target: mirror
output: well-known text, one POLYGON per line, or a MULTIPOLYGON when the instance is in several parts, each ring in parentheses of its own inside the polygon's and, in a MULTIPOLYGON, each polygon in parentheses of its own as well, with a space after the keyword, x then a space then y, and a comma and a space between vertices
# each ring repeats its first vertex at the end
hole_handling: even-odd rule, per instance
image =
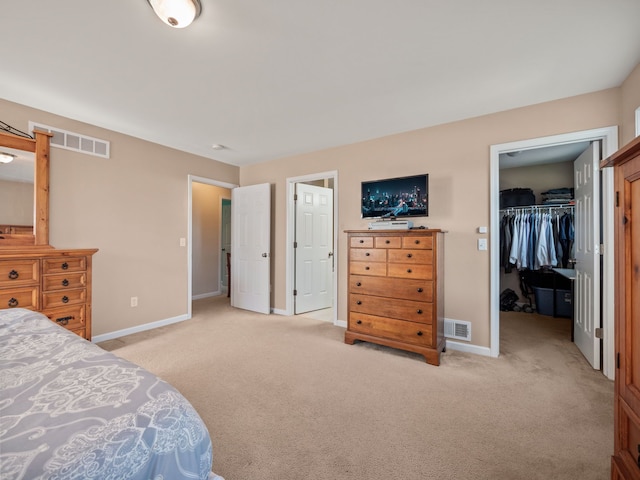
POLYGON ((2 200, 3 207, 0 207, 0 248, 22 246, 48 246, 49 195, 49 141, 51 134, 44 132, 35 131, 35 139, 26 138, 0 131, 0 152, 5 152, 17 156, 10 164, 0 164, 0 184, 4 195, 8 195, 12 198, 2 200), (8 209, 3 208, 8 204, 8 209))

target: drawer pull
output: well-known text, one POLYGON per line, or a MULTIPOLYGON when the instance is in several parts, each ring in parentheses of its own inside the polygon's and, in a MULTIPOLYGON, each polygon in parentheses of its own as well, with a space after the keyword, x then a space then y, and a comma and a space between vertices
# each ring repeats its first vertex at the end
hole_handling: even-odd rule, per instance
POLYGON ((420 240, 416 239, 415 242, 416 245, 420 244, 420 240))
POLYGON ((407 273, 412 273, 412 269, 407 269, 407 273))
POLYGON ((368 266, 366 266, 365 269, 365 270, 369 271, 367 270, 370 270, 370 267, 368 266))
POLYGON ((423 292, 423 288, 421 287, 420 286, 417 290, 418 293, 422 293, 423 292))
POLYGON ((358 287, 362 285, 361 282, 357 282, 356 285, 357 287, 358 285, 358 287))
POLYGON ((418 331, 417 334, 418 336, 422 336, 423 334, 423 332, 422 331, 418 331))
POLYGON ((10 298, 8 302, 8 307, 11 308, 17 307, 19 304, 18 300, 14 298, 10 298))
POLYGON ((362 303, 363 302, 359 300, 357 301, 356 302, 357 305, 361 305, 362 303))
POLYGON ((391 243, 390 240, 387 239, 385 242, 386 244, 390 244, 391 243))
POLYGON ((61 266, 61 267, 63 270, 67 270, 69 267, 68 263, 66 262, 64 262, 61 266))
POLYGON ((69 285, 69 280, 67 279, 63 279, 62 282, 62 286, 66 286, 65 287, 69 285))
POLYGON ((366 251, 365 256, 370 256, 370 254, 371 253, 367 252, 366 251))
POLYGON ((419 309, 415 312, 418 314, 422 314, 424 312, 420 309, 419 309))
POLYGON ((365 242, 363 241, 365 240, 361 239, 360 238, 359 243, 363 244, 365 242))
POLYGON ((61 300, 64 303, 68 303, 69 301, 69 297, 65 296, 63 296, 61 300))
POLYGON ((65 316, 67 317, 63 317, 56 319, 56 322, 62 325, 67 325, 69 321, 74 319, 74 317, 72 316, 65 316))
POLYGON ((407 258, 412 258, 413 255, 410 253, 408 253, 407 256, 407 258))
POLYGON ((357 323, 358 324, 362 324, 362 321, 361 320, 357 320, 356 324, 357 323))
POLYGON ((15 270, 11 270, 8 275, 8 278, 14 280, 14 279, 18 279, 19 275, 19 273, 15 270))

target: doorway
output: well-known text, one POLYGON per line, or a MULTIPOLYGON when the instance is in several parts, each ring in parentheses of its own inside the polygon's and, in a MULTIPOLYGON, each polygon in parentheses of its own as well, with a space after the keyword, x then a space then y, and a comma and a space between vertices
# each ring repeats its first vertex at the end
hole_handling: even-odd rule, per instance
POLYGON ((223 293, 220 280, 220 263, 224 262, 221 249, 222 241, 221 233, 222 199, 230 197, 230 190, 238 186, 237 185, 188 174, 188 228, 187 232, 188 236, 183 245, 181 239, 181 246, 187 246, 188 277, 187 282, 187 317, 192 318, 192 301, 202 298, 219 295, 223 293))
MULTIPOLYGON (((602 156, 606 157, 617 150, 617 126, 586 131, 491 146, 490 160, 491 206, 491 230, 492 234, 491 251, 491 356, 497 357, 500 352, 500 245, 499 238, 500 212, 499 208, 500 172, 500 155, 512 152, 526 152, 540 148, 567 145, 580 142, 602 141, 602 156)), ((602 279, 602 319, 605 339, 603 345, 603 373, 609 378, 613 378, 614 373, 613 350, 613 248, 606 248, 606 245, 612 245, 613 237, 613 179, 611 173, 605 170, 602 174, 602 215, 603 237, 602 242, 605 246, 603 257, 602 279)))
MULTIPOLYGON (((304 313, 304 315, 338 324, 337 319, 337 289, 336 272, 337 261, 336 248, 337 242, 338 200, 337 196, 338 182, 337 170, 287 179, 287 213, 286 286, 286 312, 280 312, 290 316, 308 308, 296 308, 296 291, 297 287, 296 274, 300 276, 304 269, 297 263, 302 260, 300 255, 296 255, 296 232, 299 221, 296 215, 296 191, 298 185, 307 185, 311 186, 305 190, 312 190, 315 185, 321 190, 329 191, 333 196, 329 199, 333 204, 331 208, 332 218, 326 228, 328 235, 327 245, 317 249, 316 253, 326 256, 329 263, 317 261, 317 265, 328 265, 327 276, 324 282, 327 286, 324 292, 316 297, 323 297, 320 303, 311 302, 310 305, 322 305, 323 308, 304 313)), ((312 212, 326 206, 316 208, 309 204, 309 215, 312 219, 312 212)))

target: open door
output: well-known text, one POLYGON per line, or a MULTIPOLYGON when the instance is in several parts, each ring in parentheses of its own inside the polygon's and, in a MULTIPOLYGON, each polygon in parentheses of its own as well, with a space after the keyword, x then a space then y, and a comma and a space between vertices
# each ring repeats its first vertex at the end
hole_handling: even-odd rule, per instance
POLYGON ((575 270, 576 276, 574 288, 574 341, 592 367, 596 369, 600 369, 600 339, 596 338, 595 328, 600 327, 600 224, 599 208, 600 204, 598 166, 600 158, 599 142, 593 142, 574 163, 575 181, 575 270))
POLYGON ((234 188, 232 192, 231 213, 231 243, 232 247, 231 266, 231 306, 266 314, 270 314, 270 236, 271 214, 270 185, 266 183, 251 186, 234 188))
POLYGON ((295 314, 303 313, 331 307, 333 303, 332 299, 333 291, 333 189, 300 183, 296 183, 295 267, 295 314))
POLYGON ((221 210, 221 227, 220 225, 221 243, 220 270, 220 281, 221 285, 228 293, 230 296, 229 273, 227 266, 227 254, 231 253, 231 199, 222 199, 221 210))

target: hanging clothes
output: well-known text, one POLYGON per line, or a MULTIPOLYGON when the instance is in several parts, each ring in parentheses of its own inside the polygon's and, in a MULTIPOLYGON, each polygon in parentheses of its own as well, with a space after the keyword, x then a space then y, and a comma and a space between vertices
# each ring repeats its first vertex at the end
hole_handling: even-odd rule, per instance
POLYGON ((505 209, 500 224, 500 261, 507 274, 514 268, 535 270, 545 267, 567 267, 573 255, 574 233, 574 224, 572 208, 563 207, 559 208, 547 207, 541 209, 528 207, 523 209, 505 209))

